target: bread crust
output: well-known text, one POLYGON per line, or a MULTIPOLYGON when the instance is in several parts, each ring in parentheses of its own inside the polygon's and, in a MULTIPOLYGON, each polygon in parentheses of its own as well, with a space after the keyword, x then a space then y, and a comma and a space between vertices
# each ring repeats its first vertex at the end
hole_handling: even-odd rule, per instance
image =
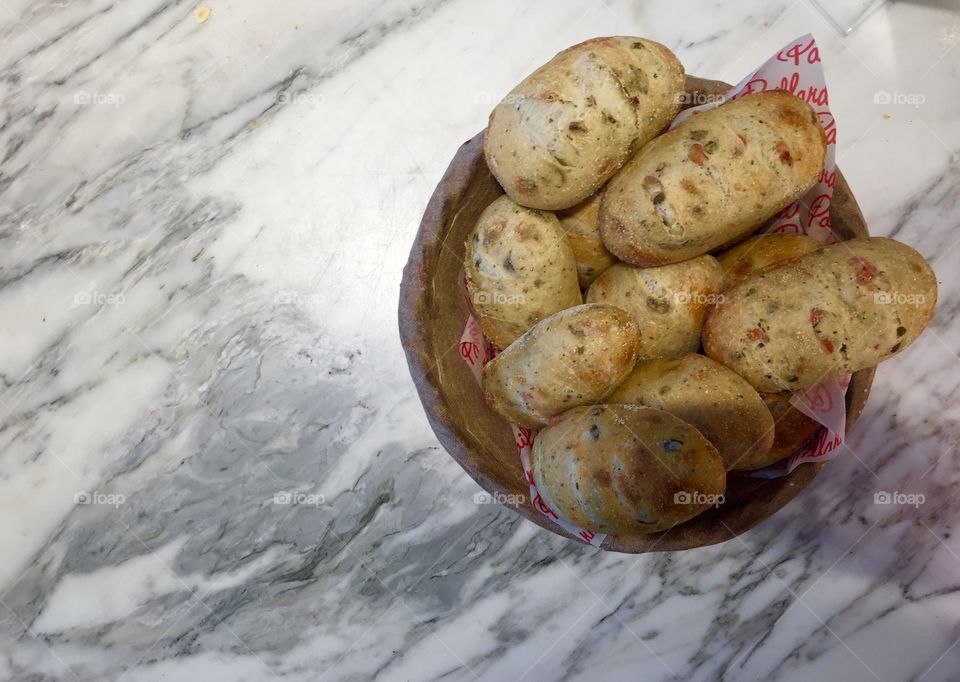
POLYGON ((611 403, 637 404, 667 411, 697 428, 717 449, 727 470, 746 470, 760 468, 768 462, 768 453, 774 442, 774 420, 757 391, 745 380, 725 366, 702 355, 687 353, 679 357, 642 361, 607 400, 611 403))
POLYGON ((729 288, 753 274, 763 269, 779 265, 788 261, 819 249, 822 245, 813 238, 803 234, 789 233, 777 233, 756 235, 741 242, 717 255, 717 259, 724 271, 724 289, 729 288))
POLYGON ((820 429, 821 425, 792 405, 790 401, 792 394, 788 392, 781 393, 761 393, 761 398, 774 419, 774 441, 765 461, 758 463, 757 469, 771 465, 789 455, 808 442, 820 429))

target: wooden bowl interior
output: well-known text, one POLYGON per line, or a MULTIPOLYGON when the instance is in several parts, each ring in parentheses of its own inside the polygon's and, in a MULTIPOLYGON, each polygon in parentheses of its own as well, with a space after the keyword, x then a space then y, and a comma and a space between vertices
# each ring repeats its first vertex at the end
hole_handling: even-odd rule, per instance
MULTIPOLYGON (((482 210, 503 192, 483 162, 482 132, 461 146, 429 202, 403 276, 399 309, 400 331, 410 370, 430 422, 441 444, 486 491, 525 501, 514 507, 524 517, 551 531, 569 537, 563 529, 531 506, 529 492, 509 424, 485 404, 478 384, 459 354, 459 341, 469 314, 461 278, 465 243, 482 210)), ((824 464, 803 464, 786 477, 768 480, 729 476, 725 504, 663 533, 607 537, 603 549, 632 553, 686 549, 722 542, 749 529, 784 506, 813 480, 824 464)), ((838 169, 831 215, 833 230, 841 240, 868 234, 863 215, 838 169)), ((855 373, 847 394, 847 429, 851 428, 863 409, 873 378, 873 369, 855 373)), ((730 87, 720 82, 687 77, 688 101, 705 101, 695 95, 717 95, 730 87)))

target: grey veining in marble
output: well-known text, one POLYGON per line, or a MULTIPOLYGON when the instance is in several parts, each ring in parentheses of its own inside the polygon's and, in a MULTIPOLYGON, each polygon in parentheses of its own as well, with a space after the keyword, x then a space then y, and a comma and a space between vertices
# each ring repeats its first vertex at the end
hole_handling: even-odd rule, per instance
POLYGON ((205 22, 184 2, 6 2, 0 5, 0 664, 0 679, 18 680, 777 680, 960 680, 960 557, 958 480, 960 311, 960 11, 949 1, 887 3, 849 36, 840 36, 809 1, 760 3, 580 2, 436 1, 212 2, 205 22), (874 232, 911 243, 933 262, 942 286, 937 316, 925 337, 879 370, 871 400, 845 451, 810 488, 775 517, 736 541, 693 552, 639 556, 607 554, 550 535, 495 504, 474 504, 475 483, 441 450, 426 421, 405 367, 395 324, 400 273, 427 200, 456 148, 483 127, 489 109, 517 80, 562 48, 590 36, 632 33, 660 40, 675 50, 691 73, 735 82, 789 39, 810 31, 818 37, 840 133, 838 160, 874 232), (881 491, 923 497, 922 504, 875 504, 881 491))

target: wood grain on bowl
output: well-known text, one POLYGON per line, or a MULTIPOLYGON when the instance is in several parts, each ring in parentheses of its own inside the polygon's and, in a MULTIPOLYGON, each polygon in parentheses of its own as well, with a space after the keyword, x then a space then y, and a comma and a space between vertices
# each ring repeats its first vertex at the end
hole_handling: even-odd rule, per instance
MULTIPOLYGON (((483 156, 483 132, 461 145, 429 202, 403 274, 399 305, 400 335, 413 379, 431 425, 440 443, 480 486, 491 493, 514 496, 499 499, 524 500, 514 508, 532 522, 567 538, 571 536, 532 506, 510 425, 485 403, 479 385, 459 355, 459 341, 469 314, 461 278, 465 241, 481 212, 503 192, 487 168, 483 156)), ((606 537, 603 549, 634 553, 687 549, 726 541, 748 530, 783 507, 814 479, 825 464, 802 464, 786 477, 768 480, 730 476, 724 504, 662 533, 606 537)), ((831 212, 832 229, 841 240, 868 235, 862 213, 838 169, 831 212)), ((846 396, 848 432, 864 408, 874 375, 873 368, 855 373, 846 396)), ((697 102, 724 92, 729 86, 721 82, 687 77, 688 101, 697 102)))

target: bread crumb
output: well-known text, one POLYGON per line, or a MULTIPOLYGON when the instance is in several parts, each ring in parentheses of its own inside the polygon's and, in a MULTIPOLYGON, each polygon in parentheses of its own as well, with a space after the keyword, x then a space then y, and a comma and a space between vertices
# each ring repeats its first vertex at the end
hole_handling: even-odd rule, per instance
POLYGON ((209 6, 198 6, 194 11, 194 15, 197 23, 201 24, 207 21, 210 17, 212 12, 209 6))
POLYGON ((883 118, 886 119, 890 119, 892 115, 884 113, 886 114, 883 114, 883 118))

